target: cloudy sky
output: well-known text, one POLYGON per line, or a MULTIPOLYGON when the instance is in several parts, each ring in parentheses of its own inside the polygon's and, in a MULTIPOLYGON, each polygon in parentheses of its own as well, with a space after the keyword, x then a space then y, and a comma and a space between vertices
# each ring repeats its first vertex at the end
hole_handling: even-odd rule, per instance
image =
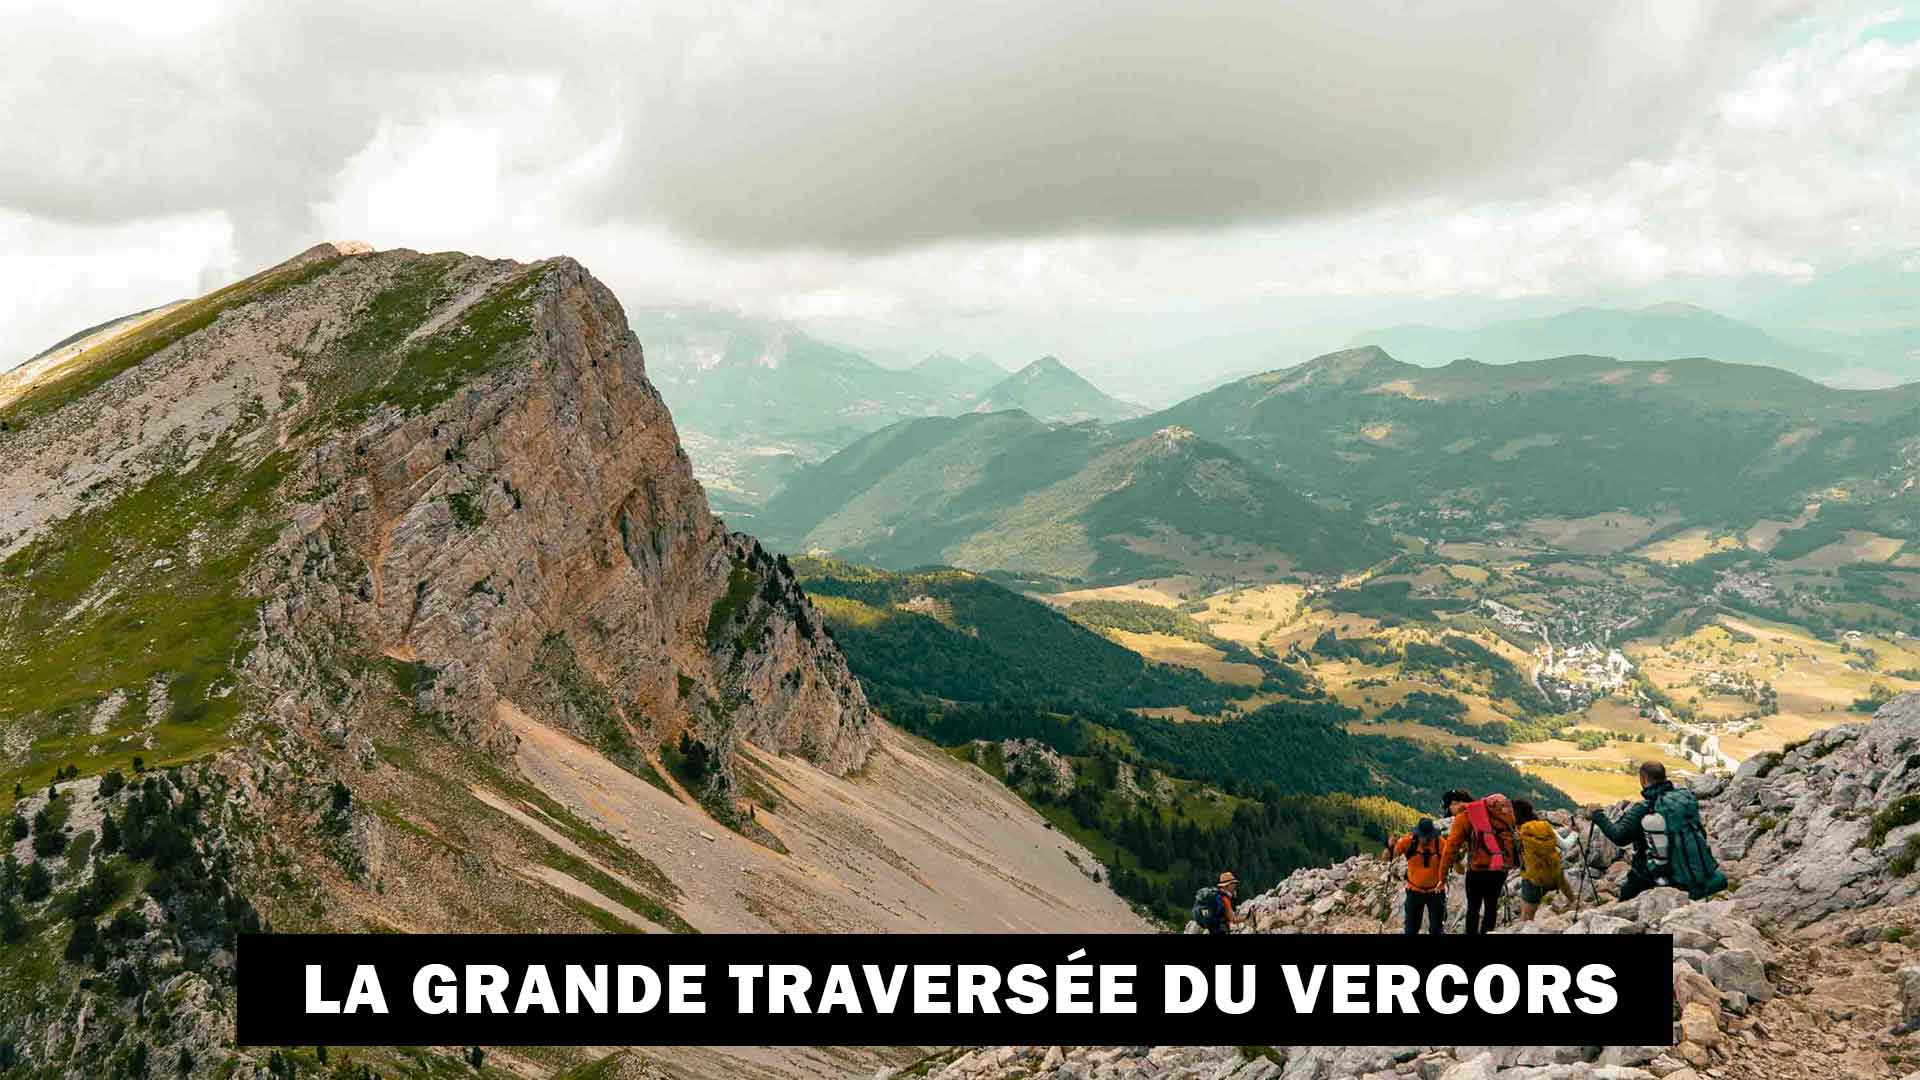
POLYGON ((1761 297, 1798 299, 1799 318, 1853 329, 1819 289, 1864 273, 1898 288, 1920 271, 1920 4, 1726 0, 1191 0, 1176 5, 1094 0, 954 5, 917 0, 623 4, 598 0, 47 3, 0 0, 0 354, 0 368, 85 325, 230 281, 325 238, 528 258, 568 252, 611 283, 630 307, 699 304, 793 319, 882 351, 985 348, 1014 363, 1034 354, 1125 356, 1192 338, 1290 326, 1308 348, 1380 322, 1452 322, 1583 304, 1693 299, 1751 316, 1761 297))

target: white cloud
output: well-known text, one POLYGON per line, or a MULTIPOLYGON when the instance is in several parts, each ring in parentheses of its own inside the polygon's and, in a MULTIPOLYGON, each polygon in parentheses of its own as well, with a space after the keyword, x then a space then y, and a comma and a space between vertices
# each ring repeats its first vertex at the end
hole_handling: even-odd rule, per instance
POLYGON ((205 291, 208 270, 221 275, 233 258, 231 230, 222 215, 214 211, 129 224, 73 225, 41 221, 0 210, 0 369, 25 359, 82 328, 205 291))
POLYGON ((1859 259, 1920 250, 1914 16, 1781 21, 1772 3, 1644 0, 1618 4, 1210 3, 1169 15, 1125 2, 928 10, 910 2, 630 6, 581 0, 250 8, 207 2, 155 17, 151 4, 77 18, 59 5, 0 0, 0 22, 25 43, 0 72, 0 286, 11 296, 0 324, 0 357, 14 359, 90 322, 194 291, 201 278, 250 271, 327 237, 527 258, 570 252, 608 280, 631 305, 712 304, 802 320, 1087 326, 1112 312, 1204 321, 1210 309, 1268 298, 1587 295, 1691 276, 1804 278, 1859 259))

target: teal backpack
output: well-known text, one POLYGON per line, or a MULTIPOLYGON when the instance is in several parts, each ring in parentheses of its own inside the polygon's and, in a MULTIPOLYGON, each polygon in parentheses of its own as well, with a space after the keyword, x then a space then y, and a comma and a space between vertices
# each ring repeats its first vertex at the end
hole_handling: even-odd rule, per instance
POLYGON ((1211 930, 1220 922, 1223 913, 1219 890, 1216 886, 1206 886, 1196 892, 1192 912, 1194 922, 1204 929, 1211 930))
POLYGON ((1696 901, 1727 888, 1728 881, 1715 860, 1700 816, 1697 798, 1690 790, 1676 786, 1659 796, 1650 812, 1642 818, 1641 827, 1647 842, 1648 872, 1656 883, 1683 889, 1696 901))

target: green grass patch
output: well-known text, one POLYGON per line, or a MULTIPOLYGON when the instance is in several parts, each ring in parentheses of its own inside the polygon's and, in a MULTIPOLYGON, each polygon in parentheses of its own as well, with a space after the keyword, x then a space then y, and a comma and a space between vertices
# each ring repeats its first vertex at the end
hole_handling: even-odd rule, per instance
POLYGON ((585 1063, 554 1074, 553 1080, 617 1080, 623 1054, 616 1052, 591 1062, 585 1063))
POLYGON ((1909 837, 1902 850, 1889 861, 1889 870, 1896 878, 1903 878, 1911 875, 1920 859, 1920 837, 1909 837))
POLYGON ((747 567, 745 562, 736 557, 733 562, 726 589, 713 605, 710 611, 706 632, 709 648, 718 648, 727 641, 733 621, 752 599, 760 586, 759 575, 747 567))
POLYGON ((432 687, 438 675, 437 670, 423 663, 388 657, 383 660, 396 690, 410 702, 423 690, 432 687))
MULTIPOLYGON (((364 416, 387 404, 412 413, 426 412, 448 398, 461 386, 505 364, 514 347, 533 333, 532 315, 536 294, 549 266, 539 263, 497 287, 464 311, 460 318, 406 350, 382 381, 344 396, 340 407, 348 416, 364 416)), ((429 280, 433 267, 424 267, 420 279, 404 282, 391 289, 405 293, 392 299, 392 327, 347 347, 376 353, 393 348, 412 328, 401 331, 410 318, 420 322, 433 299, 428 290, 438 284, 429 280)))
POLYGON ((477 529, 486 521, 486 515, 473 494, 468 492, 453 492, 445 496, 451 513, 457 523, 467 530, 477 529))
POLYGON ((1867 846, 1877 847, 1884 842, 1888 834, 1894 830, 1920 821, 1920 795, 1908 795, 1891 804, 1872 819, 1867 846))
POLYGON ((277 495, 289 458, 278 453, 252 461, 224 439, 190 468, 160 472, 141 487, 62 520, 0 565, 0 725, 25 725, 36 737, 27 758, 0 774, 0 779, 38 785, 69 760, 93 772, 127 767, 137 752, 156 765, 191 759, 221 747, 241 704, 233 668, 250 648, 260 602, 240 588, 246 571, 282 527, 277 495), (146 723, 148 688, 165 682, 167 698, 151 751, 116 737, 146 723), (89 733, 93 713, 116 690, 129 698, 104 735, 89 733))

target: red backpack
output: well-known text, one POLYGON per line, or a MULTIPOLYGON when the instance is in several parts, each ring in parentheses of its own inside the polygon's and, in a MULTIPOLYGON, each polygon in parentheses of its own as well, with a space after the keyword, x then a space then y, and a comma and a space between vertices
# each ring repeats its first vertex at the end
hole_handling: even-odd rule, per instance
POLYGON ((1491 794, 1466 805, 1465 811, 1472 833, 1472 843, 1483 846, 1489 857, 1488 868, 1492 870, 1507 870, 1514 862, 1514 847, 1516 820, 1511 802, 1503 794, 1491 794))

